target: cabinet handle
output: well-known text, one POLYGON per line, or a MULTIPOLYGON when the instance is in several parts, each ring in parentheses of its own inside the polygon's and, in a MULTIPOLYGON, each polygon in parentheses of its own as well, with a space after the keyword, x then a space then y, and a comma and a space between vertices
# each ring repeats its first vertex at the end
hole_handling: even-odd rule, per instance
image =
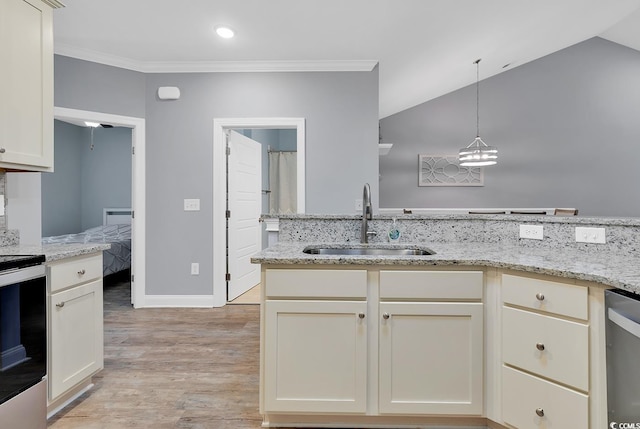
POLYGON ((364 319, 365 318, 365 314, 363 313, 359 313, 358 316, 360 319, 364 319))
POLYGON ((543 301, 545 298, 544 294, 540 293, 538 293, 537 292, 536 297, 539 301, 543 301))
POLYGON ((58 303, 57 302, 56 307, 60 308, 64 307, 65 303, 64 300, 63 302, 58 303))
POLYGON ((389 319, 390 315, 389 313, 383 313, 382 317, 386 320, 389 319))
POLYGON ((79 276, 80 275, 81 276, 85 274, 86 273, 85 269, 82 269, 77 272, 79 276))
POLYGON ((0 153, 5 153, 6 151, 6 149, 4 148, 0 148, 0 153))
POLYGON ((545 347, 543 343, 537 343, 536 346, 537 350, 542 351, 546 350, 545 349, 545 347))
POLYGON ((544 412, 543 408, 537 408, 535 411, 538 416, 542 417, 544 416, 544 412))

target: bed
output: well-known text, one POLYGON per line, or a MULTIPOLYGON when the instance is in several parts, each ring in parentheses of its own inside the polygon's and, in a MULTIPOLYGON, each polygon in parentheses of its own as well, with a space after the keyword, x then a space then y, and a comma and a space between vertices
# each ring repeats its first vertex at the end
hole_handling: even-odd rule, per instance
POLYGON ((103 225, 91 228, 79 233, 45 237, 41 240, 43 244, 78 243, 107 243, 111 244, 111 249, 103 251, 103 275, 105 276, 131 268, 131 208, 105 208, 103 211, 103 225))

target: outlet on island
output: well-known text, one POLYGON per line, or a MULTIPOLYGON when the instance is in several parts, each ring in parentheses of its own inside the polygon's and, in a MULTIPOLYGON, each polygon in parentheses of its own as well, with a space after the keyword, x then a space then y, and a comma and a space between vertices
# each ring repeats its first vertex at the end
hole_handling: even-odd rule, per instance
POLYGON ((603 244, 606 243, 605 228, 585 227, 575 227, 575 234, 576 242, 591 243, 603 244))
POLYGON ((543 225, 520 225, 519 234, 520 238, 532 239, 541 240, 543 239, 543 225))

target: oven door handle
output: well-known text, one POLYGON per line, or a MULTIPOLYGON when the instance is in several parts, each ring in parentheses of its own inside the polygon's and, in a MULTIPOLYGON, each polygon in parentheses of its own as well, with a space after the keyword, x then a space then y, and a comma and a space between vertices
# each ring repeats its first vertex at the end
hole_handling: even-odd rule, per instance
POLYGON ((610 307, 608 310, 608 316, 609 320, 617 325, 621 328, 638 338, 640 338, 640 324, 622 315, 610 307))

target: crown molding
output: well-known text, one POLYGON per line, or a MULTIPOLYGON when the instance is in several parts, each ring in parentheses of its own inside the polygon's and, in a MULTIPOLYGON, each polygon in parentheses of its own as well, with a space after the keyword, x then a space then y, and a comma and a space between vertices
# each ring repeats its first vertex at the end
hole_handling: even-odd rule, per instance
POLYGON ((140 61, 57 43, 54 49, 55 54, 144 73, 182 73, 249 72, 335 72, 372 71, 379 62, 375 60, 343 60, 309 61, 168 61, 140 61))

